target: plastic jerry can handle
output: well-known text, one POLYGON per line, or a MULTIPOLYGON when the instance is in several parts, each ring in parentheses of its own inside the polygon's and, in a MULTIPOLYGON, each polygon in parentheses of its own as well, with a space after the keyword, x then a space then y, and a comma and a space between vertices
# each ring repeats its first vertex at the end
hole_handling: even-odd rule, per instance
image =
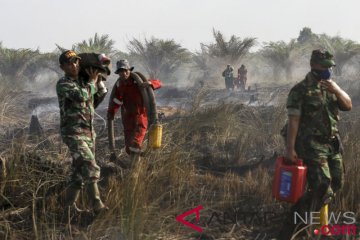
POLYGON ((303 160, 301 159, 297 159, 296 164, 298 166, 303 166, 304 164, 303 165, 303 160))

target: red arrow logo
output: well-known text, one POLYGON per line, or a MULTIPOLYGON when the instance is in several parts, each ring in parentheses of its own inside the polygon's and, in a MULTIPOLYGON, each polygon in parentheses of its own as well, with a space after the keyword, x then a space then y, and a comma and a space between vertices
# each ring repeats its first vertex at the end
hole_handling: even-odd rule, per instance
POLYGON ((185 218, 185 217, 194 213, 196 214, 196 221, 199 222, 200 218, 200 210, 204 209, 203 208, 201 205, 184 213, 180 215, 176 216, 176 220, 181 223, 199 232, 201 232, 203 231, 202 228, 199 227, 183 219, 185 218))

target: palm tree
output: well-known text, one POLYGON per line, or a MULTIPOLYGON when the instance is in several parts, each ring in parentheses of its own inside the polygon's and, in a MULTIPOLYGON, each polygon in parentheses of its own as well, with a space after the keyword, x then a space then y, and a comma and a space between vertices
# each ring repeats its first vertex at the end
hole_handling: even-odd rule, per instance
POLYGON ((288 43, 283 42, 285 41, 271 42, 267 43, 264 47, 260 52, 262 56, 266 59, 268 64, 272 67, 273 71, 273 77, 275 81, 279 79, 282 71, 285 71, 286 77, 288 80, 292 80, 292 75, 293 59, 297 56, 302 54, 303 52, 301 48, 297 49, 300 51, 293 51, 298 47, 294 38, 288 43))
POLYGON ((199 79, 204 80, 205 80, 209 78, 211 69, 211 60, 212 60, 208 51, 208 50, 205 45, 201 43, 201 51, 197 52, 196 53, 192 55, 192 60, 194 64, 194 68, 202 73, 203 76, 199 79))
POLYGON ((4 79, 9 81, 13 80, 17 81, 25 77, 24 72, 28 69, 31 64, 35 62, 40 55, 40 53, 38 50, 24 49, 13 49, 5 48, 0 45, 0 72, 4 79))
POLYGON ((140 40, 135 38, 129 42, 128 48, 131 56, 132 54, 140 63, 145 70, 150 76, 151 78, 170 79, 173 75, 176 70, 183 64, 189 62, 191 54, 184 48, 173 40, 166 40, 158 39, 153 37, 149 39, 140 40))
POLYGON ((321 34, 319 40, 317 47, 323 48, 329 50, 334 56, 337 65, 334 69, 334 73, 339 76, 341 76, 343 68, 354 56, 359 55, 360 51, 360 44, 356 43, 355 41, 344 39, 339 36, 331 37, 325 34, 321 34))
POLYGON ((59 76, 63 74, 63 71, 60 69, 59 64, 59 55, 62 53, 59 51, 55 50, 55 51, 48 53, 43 53, 37 57, 36 61, 31 64, 31 66, 35 65, 37 66, 33 66, 37 69, 47 69, 55 73, 59 76))
POLYGON ((106 34, 104 35, 99 35, 95 33, 94 37, 87 40, 88 41, 84 40, 82 42, 74 44, 72 48, 75 52, 80 53, 89 52, 104 53, 109 56, 111 56, 115 51, 114 46, 115 42, 108 37, 110 36, 106 34))
POLYGON ((316 42, 314 41, 318 41, 318 35, 314 34, 311 29, 312 28, 306 27, 304 27, 300 32, 298 38, 297 37, 297 42, 300 44, 306 44, 311 43, 309 44, 316 42))
MULTIPOLYGON (((77 53, 93 52, 100 53, 104 53, 109 56, 111 56, 117 53, 117 52, 114 47, 115 42, 108 37, 110 36, 106 34, 104 35, 98 35, 96 32, 93 38, 91 37, 87 40, 83 40, 83 41, 72 45, 71 50, 75 51, 77 53)), ((55 44, 59 53, 59 54, 69 49, 64 47, 57 44, 55 44)))
POLYGON ((251 38, 247 37, 242 40, 241 38, 234 35, 231 36, 229 41, 226 41, 222 33, 213 29, 213 35, 216 42, 208 45, 203 44, 208 50, 211 57, 216 57, 221 58, 225 60, 230 64, 234 65, 243 57, 249 52, 250 48, 256 44, 256 38, 251 38))

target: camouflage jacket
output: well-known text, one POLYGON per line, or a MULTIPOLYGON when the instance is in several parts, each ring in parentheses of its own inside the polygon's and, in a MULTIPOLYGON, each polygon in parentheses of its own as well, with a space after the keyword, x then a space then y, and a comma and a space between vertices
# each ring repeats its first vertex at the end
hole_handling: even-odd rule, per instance
POLYGON ((296 116, 300 116, 300 123, 298 133, 298 137, 302 137, 305 138, 309 136, 315 136, 323 138, 328 138, 338 133, 337 123, 339 119, 339 111, 337 99, 335 95, 321 89, 319 82, 310 71, 306 76, 304 80, 294 86, 291 90, 288 96, 287 103, 288 115, 296 116))
POLYGON ((84 134, 90 137, 95 137, 95 133, 93 125, 94 113, 94 106, 98 106, 99 104, 104 98, 106 94, 106 89, 103 84, 97 86, 93 83, 88 82, 86 83, 81 79, 73 80, 67 76, 63 77, 57 82, 56 89, 58 97, 60 112, 60 121, 61 135, 64 136, 80 135, 84 134))

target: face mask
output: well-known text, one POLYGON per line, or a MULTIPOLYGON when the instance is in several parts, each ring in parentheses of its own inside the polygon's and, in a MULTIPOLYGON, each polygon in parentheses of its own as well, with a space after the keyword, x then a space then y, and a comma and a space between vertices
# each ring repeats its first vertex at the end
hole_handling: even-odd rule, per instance
POLYGON ((331 78, 332 72, 330 69, 326 69, 328 70, 324 70, 319 73, 319 78, 325 80, 329 80, 331 78))
POLYGON ((321 70, 316 69, 312 69, 312 73, 313 72, 316 79, 320 81, 321 80, 326 80, 330 79, 332 74, 332 70, 331 69, 321 70))

